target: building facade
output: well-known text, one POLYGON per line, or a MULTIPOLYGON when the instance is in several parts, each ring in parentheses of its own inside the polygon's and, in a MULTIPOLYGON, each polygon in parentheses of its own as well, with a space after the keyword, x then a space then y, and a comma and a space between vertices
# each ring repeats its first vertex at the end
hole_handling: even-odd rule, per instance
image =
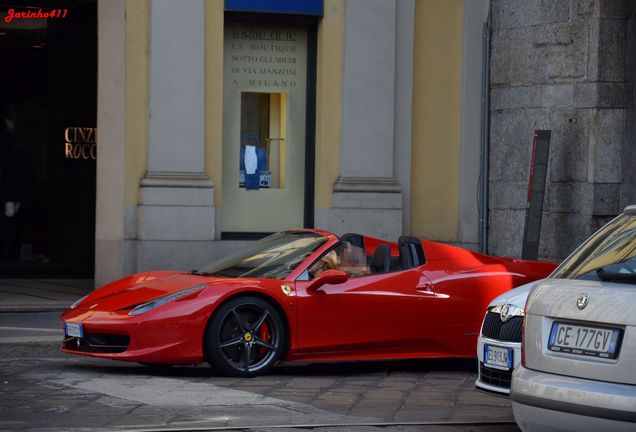
POLYGON ((636 201, 636 179, 633 168, 636 164, 635 123, 633 100, 636 52, 633 2, 620 0, 551 1, 492 1, 492 33, 490 159, 490 251, 497 254, 519 256, 524 232, 516 228, 524 225, 533 128, 552 130, 539 256, 559 260, 566 256, 596 229, 636 201))
POLYGON ((170 1, 166 0, 98 2, 99 54, 96 256, 96 280, 103 281, 140 270, 195 267, 228 253, 256 236, 277 230, 308 226, 342 233, 354 231, 394 240, 403 233, 478 246, 476 188, 478 180, 481 115, 482 26, 488 15, 488 2, 461 2, 361 0, 306 2, 319 5, 309 12, 274 10, 279 2, 269 2, 270 11, 249 11, 250 2, 208 0, 170 1), (245 154, 257 150, 254 164, 267 163, 258 173, 259 188, 249 188, 250 167, 245 154))
MULTIPOLYGON (((22 67, 4 68, 5 80, 42 83, 45 96, 34 90, 14 97, 4 113, 17 110, 22 129, 41 132, 22 135, 33 160, 34 197, 16 218, 3 217, 0 230, 3 248, 13 251, 0 257, 2 272, 17 275, 94 274, 97 286, 129 273, 162 268, 191 270, 224 256, 267 233, 304 226, 338 233, 358 232, 390 240, 408 234, 502 255, 521 256, 534 130, 550 129, 551 138, 539 257, 560 260, 597 227, 636 200, 633 106, 634 23, 632 2, 625 0, 565 0, 556 2, 505 0, 259 0, 56 0, 49 7, 69 13, 67 17, 3 20, 0 26, 0 54, 19 56, 22 67)), ((0 13, 42 6, 0 2, 0 13)))

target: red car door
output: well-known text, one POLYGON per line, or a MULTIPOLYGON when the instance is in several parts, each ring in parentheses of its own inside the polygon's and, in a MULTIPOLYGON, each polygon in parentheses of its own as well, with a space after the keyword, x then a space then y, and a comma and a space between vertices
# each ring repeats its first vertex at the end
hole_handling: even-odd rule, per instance
POLYGON ((345 283, 324 285, 315 291, 308 292, 309 281, 296 281, 296 295, 298 310, 297 326, 298 330, 298 350, 290 355, 298 359, 363 359, 413 357, 433 349, 430 342, 435 339, 429 332, 429 317, 435 302, 435 295, 428 280, 416 268, 402 271, 349 278, 345 283))

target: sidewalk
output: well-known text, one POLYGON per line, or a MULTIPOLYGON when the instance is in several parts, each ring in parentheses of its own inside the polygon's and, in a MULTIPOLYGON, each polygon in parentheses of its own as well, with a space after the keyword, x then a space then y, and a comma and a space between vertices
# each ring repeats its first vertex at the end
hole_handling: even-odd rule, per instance
POLYGON ((78 299, 92 291, 94 287, 94 281, 90 279, 18 279, 6 278, 0 280, 0 312, 30 312, 63 311, 78 299))
POLYGON ((60 314, 73 303, 93 290, 94 283, 92 279, 24 279, 2 278, 0 282, 0 356, 14 356, 58 346, 63 338, 63 333, 60 322, 60 314))

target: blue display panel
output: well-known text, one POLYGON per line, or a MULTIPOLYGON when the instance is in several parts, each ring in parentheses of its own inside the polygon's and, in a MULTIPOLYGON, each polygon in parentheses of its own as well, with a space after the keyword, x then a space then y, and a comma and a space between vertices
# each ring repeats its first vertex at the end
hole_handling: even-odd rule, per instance
POLYGON ((308 15, 312 15, 323 16, 323 0, 225 0, 225 11, 268 13, 308 15))

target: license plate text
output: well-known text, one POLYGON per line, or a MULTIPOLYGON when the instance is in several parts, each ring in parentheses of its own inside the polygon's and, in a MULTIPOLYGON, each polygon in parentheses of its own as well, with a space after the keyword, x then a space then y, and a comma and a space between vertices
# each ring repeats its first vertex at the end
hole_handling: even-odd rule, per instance
POLYGON ((619 329, 582 326, 558 322, 554 322, 552 326, 548 343, 548 349, 555 352, 561 352, 605 358, 616 358, 620 333, 619 329))

